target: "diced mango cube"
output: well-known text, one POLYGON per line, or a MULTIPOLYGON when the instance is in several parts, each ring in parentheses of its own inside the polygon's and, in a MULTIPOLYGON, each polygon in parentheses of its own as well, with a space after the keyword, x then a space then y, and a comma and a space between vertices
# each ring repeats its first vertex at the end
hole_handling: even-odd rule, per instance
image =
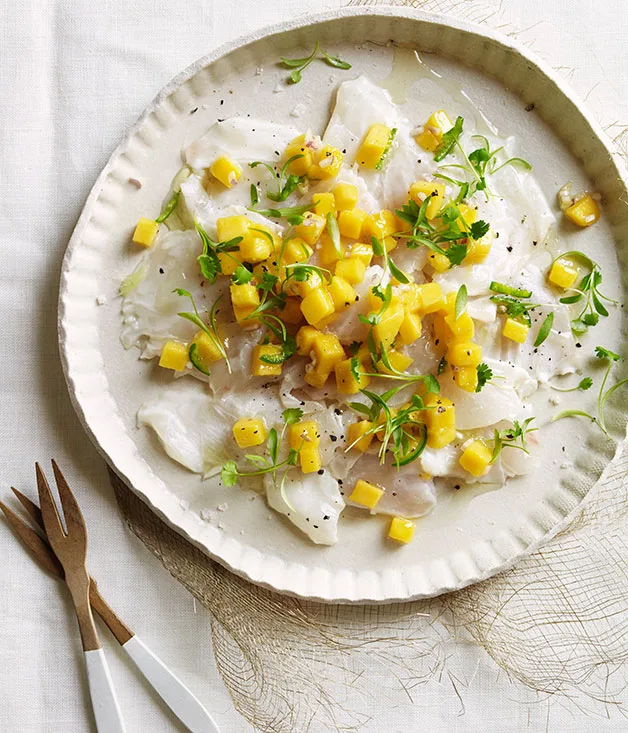
POLYGON ((213 162, 210 168, 210 173, 227 188, 230 188, 236 184, 242 175, 242 168, 237 162, 226 156, 221 156, 213 162))
POLYGON ((312 245, 316 244, 322 233, 326 225, 326 218, 312 212, 306 212, 303 215, 303 221, 299 224, 295 226, 295 230, 296 235, 302 238, 307 244, 312 245))
POLYGON ((392 344, 398 333, 404 318, 405 312, 401 304, 395 306, 391 304, 383 314, 379 322, 373 327, 372 332, 376 344, 382 344, 386 349, 392 344))
POLYGON ((451 338, 458 341, 471 341, 475 334, 474 321, 465 310, 456 320, 455 313, 451 313, 443 317, 443 319, 451 335, 451 338))
POLYGON ((406 308, 404 311, 404 316, 399 329, 399 335, 405 344, 408 345, 414 342, 421 336, 422 330, 422 324, 421 317, 416 313, 411 312, 406 308))
POLYGON ((453 124, 447 114, 444 110, 440 110, 433 113, 428 119, 424 127, 422 132, 415 137, 415 141, 426 151, 434 151, 438 146, 442 140, 443 133, 452 128, 453 124))
POLYGON ((473 366, 468 366, 466 367, 459 367, 452 370, 453 379, 458 387, 468 392, 475 392, 478 384, 478 380, 477 367, 473 366))
POLYGON ((455 428, 455 405, 447 398, 439 394, 428 393, 424 398, 424 403, 427 408, 424 413, 423 420, 430 431, 434 431, 445 428, 455 428))
POLYGON ((208 364, 221 360, 224 357, 218 345, 205 331, 199 330, 195 335, 191 343, 196 344, 197 354, 201 361, 208 364))
POLYGON ((245 262, 254 263, 260 262, 266 260, 273 253, 273 246, 270 240, 262 234, 251 229, 247 233, 239 245, 239 251, 241 259, 245 262))
POLYGON ((485 236, 477 240, 469 239, 467 242, 467 253, 463 262, 464 265, 468 265, 479 264, 484 261, 490 252, 495 236, 493 231, 489 230, 485 236))
POLYGON ((348 281, 341 277, 335 275, 327 287, 327 290, 333 301, 336 312, 341 312, 353 305, 356 299, 356 291, 348 281))
POLYGON ((526 324, 512 318, 506 318, 502 330, 502 335, 506 338, 520 344, 526 341, 530 327, 526 324))
POLYGON ((420 286, 415 283, 411 283, 402 290, 400 297, 405 309, 409 312, 416 313, 419 309, 421 305, 421 293, 420 286))
POLYGON ((358 368, 358 379, 356 379, 352 371, 351 365, 352 359, 350 358, 337 363, 334 368, 335 372, 336 382, 338 392, 342 394, 356 394, 362 389, 368 387, 371 378, 364 374, 358 368))
POLYGON ((400 222, 392 211, 386 209, 367 216, 363 226, 363 235, 369 242, 373 236, 382 240, 401 230, 400 222))
POLYGON ((384 494, 384 490, 362 479, 358 479, 353 490, 348 499, 353 502, 369 509, 374 509, 384 494))
POLYGON ((281 346, 277 344, 259 344, 254 347, 251 360, 251 374, 254 376, 276 376, 282 373, 283 362, 277 363, 269 363, 263 359, 271 361, 279 360, 283 355, 283 350, 281 346))
POLYGON ((321 459, 319 449, 305 444, 299 453, 299 463, 303 473, 311 473, 318 472, 321 468, 321 459))
POLYGON ((314 341, 312 349, 313 353, 313 360, 316 368, 322 373, 330 374, 336 364, 343 360, 345 356, 344 350, 338 338, 335 334, 329 334, 319 333, 314 341))
POLYGON ((247 234, 248 230, 251 225, 251 221, 244 215, 236 215, 234 216, 222 217, 218 219, 216 223, 217 231, 217 237, 219 242, 223 242, 228 241, 237 237, 243 237, 247 234))
POLYGON ((437 449, 443 448, 455 440, 456 436, 456 431, 454 427, 447 427, 443 428, 428 430, 427 444, 430 448, 437 449))
POLYGON ((591 195, 587 193, 578 199, 564 211, 564 215, 577 225, 581 227, 586 227, 590 226, 598 221, 601 214, 601 210, 599 204, 591 195))
POLYGON ((186 367, 189 361, 187 344, 176 341, 170 340, 164 344, 159 361, 159 366, 177 371, 183 371, 186 367))
POLYGON ((312 196, 312 201, 314 205, 313 210, 317 215, 325 217, 330 213, 335 216, 336 212, 336 207, 334 194, 330 192, 326 192, 322 193, 317 193, 312 196))
POLYGON ((159 222, 142 217, 138 221, 132 239, 133 243, 148 248, 152 245, 159 228, 159 222))
POLYGON ((230 283, 230 291, 232 303, 234 306, 243 307, 257 307, 260 303, 260 297, 256 286, 251 282, 239 285, 234 283, 230 283))
POLYGON ((549 282, 558 287, 565 289, 571 288, 577 280, 579 274, 577 268, 571 263, 563 259, 556 259, 553 264, 548 275, 549 282))
POLYGON ((351 239, 358 239, 361 237, 364 224, 368 216, 366 212, 360 209, 356 209, 340 211, 338 218, 338 225, 341 235, 351 239))
POLYGON ((401 544, 409 544, 413 539, 415 531, 415 524, 412 520, 400 517, 393 517, 389 528, 388 537, 393 540, 401 544))
POLYGON ((313 163, 312 149, 306 146, 305 135, 299 135, 290 142, 286 148, 284 156, 286 161, 295 156, 301 156, 291 162, 288 168, 289 173, 299 176, 306 176, 313 163))
POLYGON ((234 251, 230 252, 222 252, 218 253, 218 257, 221 267, 222 274, 226 276, 231 276, 242 262, 239 251, 234 251))
POLYGON ((341 241, 340 246, 340 252, 336 247, 326 231, 321 236, 317 247, 320 263, 322 266, 326 267, 335 263, 344 255, 345 247, 341 241))
POLYGON ((313 420, 304 420, 290 426, 289 431, 289 445, 291 449, 296 450, 306 445, 314 448, 318 448, 320 444, 320 429, 317 421, 313 420))
POLYGON ((267 437, 266 427, 262 418, 241 418, 233 424, 232 432, 237 444, 241 448, 246 448, 258 446, 264 443, 267 437))
POLYGON ((358 201, 358 190, 356 185, 344 183, 339 183, 334 187, 333 192, 335 203, 335 207, 338 212, 354 209, 358 201))
POLYGON ((458 219, 458 224, 461 230, 468 230, 473 223, 477 220, 477 208, 468 206, 467 204, 461 203, 457 205, 461 216, 458 219))
POLYGON ((287 292, 298 295, 302 298, 304 298, 313 291, 321 288, 323 282, 320 275, 316 272, 308 272, 305 280, 290 279, 286 289, 287 292))
POLYGON ((246 325, 251 327, 259 325, 259 320, 255 318, 249 318, 255 309, 255 306, 239 306, 233 305, 233 311, 237 322, 240 323, 246 322, 245 326, 246 325))
POLYGON ((486 473, 491 464, 492 452, 484 442, 479 440, 474 440, 465 448, 459 460, 461 467, 470 473, 476 478, 486 473))
POLYGON ((367 420, 361 420, 361 421, 348 425, 346 440, 347 438, 347 445, 361 452, 366 452, 368 449, 374 437, 374 432, 369 432, 375 424, 367 420))
POLYGON ((302 356, 308 356, 312 350, 315 341, 321 333, 313 326, 307 325, 301 327, 297 333, 296 337, 297 347, 297 353, 302 356))
POLYGON ((470 366, 476 366, 482 362, 482 350, 481 346, 471 341, 454 341, 449 344, 446 355, 446 360, 450 365, 459 367, 470 366))
POLYGON ((367 268, 369 267, 372 261, 374 254, 372 245, 360 242, 356 242, 351 247, 349 256, 352 258, 361 260, 367 268))
POLYGON ((422 315, 436 312, 443 309, 446 303, 444 295, 440 286, 438 283, 433 282, 417 285, 417 290, 420 301, 420 305, 417 310, 422 315))
POLYGON ((436 272, 440 273, 445 272, 451 268, 451 263, 448 257, 441 253, 435 252, 431 252, 427 258, 429 263, 433 268, 436 272))
POLYGON ((283 248, 282 257, 282 263, 285 265, 289 265, 307 261, 309 259, 313 252, 312 248, 307 244, 303 238, 295 236, 295 237, 290 238, 283 248))
POLYGON ((382 161, 384 153, 388 146, 391 134, 391 129, 385 125, 381 124, 373 124, 369 129, 356 155, 356 162, 361 166, 368 169, 375 170, 382 161))
POLYGON ((277 311, 277 316, 285 323, 295 325, 302 323, 303 317, 300 306, 300 300, 297 298, 288 298, 285 303, 283 310, 277 311))
MULTIPOLYGON (((392 369, 398 372, 405 372, 408 367, 412 364, 413 358, 394 349, 387 350, 387 356, 392 369)), ((393 373, 388 367, 384 365, 383 361, 379 361, 377 364, 377 368, 378 372, 386 374, 393 373)))
POLYGON ((445 193, 445 185, 431 181, 417 181, 410 186, 409 197, 415 201, 420 206, 428 196, 431 196, 429 203, 426 210, 426 217, 429 219, 435 219, 444 203, 445 193))
POLYGON ((301 303, 301 310, 305 318, 310 325, 315 325, 331 314, 335 312, 334 303, 331 296, 325 288, 321 287, 317 287, 305 296, 301 303))
POLYGON ((352 284, 357 284, 363 281, 366 271, 366 267, 364 263, 361 259, 351 257, 349 258, 340 260, 336 263, 335 270, 336 276, 340 277, 352 284))
POLYGON ((342 166, 344 156, 342 152, 336 148, 330 145, 325 145, 314 152, 313 157, 314 161, 308 172, 308 177, 312 179, 321 180, 326 180, 337 176, 342 166))

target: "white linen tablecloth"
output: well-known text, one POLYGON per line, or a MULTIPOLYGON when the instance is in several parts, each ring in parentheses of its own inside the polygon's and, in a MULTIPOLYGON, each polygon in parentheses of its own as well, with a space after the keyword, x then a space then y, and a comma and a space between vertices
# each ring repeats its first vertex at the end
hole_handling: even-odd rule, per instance
MULTIPOLYGON (((83 432, 69 402, 57 354, 56 301, 61 258, 84 201, 96 177, 122 136, 159 89, 184 67, 219 44, 266 24, 342 5, 338 0, 314 0, 306 6, 299 0, 221 2, 217 0, 4 0, 0 5, 0 312, 2 325, 0 348, 0 431, 2 450, 0 498, 6 498, 11 485, 34 492, 34 461, 56 457, 78 494, 90 531, 89 566, 114 608, 210 708, 224 733, 243 733, 253 730, 234 709, 213 662, 208 614, 127 531, 117 509, 104 464, 83 432)), ((93 731, 79 638, 68 595, 60 585, 43 574, 0 522, 0 731, 4 733, 93 731)), ((460 15, 514 32, 567 76, 614 133, 628 117, 620 101, 628 95, 625 0, 537 0, 467 1, 458 2, 460 15)), ((373 718, 363 731, 460 731, 484 733, 527 730, 612 731, 628 729, 623 717, 594 718, 534 696, 509 682, 478 648, 453 641, 450 648, 468 674, 454 686, 433 682, 393 701, 379 697, 375 688, 365 698, 365 712, 373 718)), ((102 636, 130 733, 182 730, 103 630, 102 636)), ((455 4, 442 0, 425 3, 428 10, 455 4)))

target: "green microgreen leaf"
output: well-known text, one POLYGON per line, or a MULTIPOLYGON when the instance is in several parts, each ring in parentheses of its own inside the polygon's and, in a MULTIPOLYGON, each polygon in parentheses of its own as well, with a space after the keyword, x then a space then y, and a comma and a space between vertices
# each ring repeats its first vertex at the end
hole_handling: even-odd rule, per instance
POLYGON ((239 285, 247 284, 252 280, 253 276, 252 272, 243 265, 239 265, 236 269, 232 275, 231 279, 234 284, 239 285))
POLYGON ((551 331, 553 325, 554 317, 554 312, 550 312, 546 317, 541 325, 536 338, 534 342, 534 346, 538 348, 548 337, 551 331))
POLYGON ((452 128, 443 134, 441 142, 434 152, 434 161, 439 162, 449 155, 461 136, 463 131, 463 127, 464 119, 460 116, 458 116, 452 128))
POLYGON ((481 392, 482 388, 493 378, 493 371, 486 363, 482 363, 476 366, 477 376, 477 385, 475 391, 477 393, 481 392))
POLYGON ((288 78, 289 83, 295 84, 300 82, 302 78, 302 71, 306 68, 318 57, 327 64, 335 68, 346 70, 351 69, 351 64, 343 60, 338 57, 328 53, 321 49, 318 41, 317 41, 311 54, 307 57, 292 59, 284 57, 280 57, 280 63, 286 67, 292 69, 292 71, 288 78))
POLYGON ((456 296, 455 305, 455 312, 454 317, 456 321, 459 319, 462 314, 466 309, 468 301, 468 294, 466 285, 462 284, 459 289, 456 296))
POLYGON ((390 131, 387 143, 381 157, 377 163, 375 167, 376 170, 382 170, 392 148, 397 132, 397 128, 392 128, 390 131))
POLYGON ((164 208, 160 214, 155 220, 158 223, 162 223, 167 220, 174 210, 178 202, 179 198, 181 194, 181 190, 179 188, 173 195, 164 208))

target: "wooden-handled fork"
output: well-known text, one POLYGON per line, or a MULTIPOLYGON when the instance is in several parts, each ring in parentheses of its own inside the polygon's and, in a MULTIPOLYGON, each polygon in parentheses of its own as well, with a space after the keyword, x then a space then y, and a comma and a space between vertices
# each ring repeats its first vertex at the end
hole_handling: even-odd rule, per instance
POLYGON ((123 725, 105 658, 100 645, 89 606, 97 612, 120 644, 153 687, 180 720, 194 733, 219 733, 217 726, 207 711, 193 694, 133 632, 114 612, 100 594, 96 582, 88 576, 85 567, 87 535, 84 521, 77 503, 59 468, 53 460, 53 467, 66 522, 67 534, 63 529, 46 479, 40 467, 36 465, 38 487, 42 509, 16 489, 11 489, 28 513, 35 526, 46 531, 47 538, 42 538, 20 517, 0 501, 0 507, 10 525, 43 568, 52 574, 66 581, 74 599, 84 648, 94 712, 99 732, 124 731, 123 725), (80 573, 87 577, 88 605, 85 605, 85 580, 80 573), (53 544, 48 527, 51 522, 57 547, 53 544), (56 548, 61 547, 61 554, 66 556, 65 565, 56 548), (70 573, 76 573, 76 579, 70 580, 70 573), (67 544, 70 537, 74 537, 72 545, 67 544))

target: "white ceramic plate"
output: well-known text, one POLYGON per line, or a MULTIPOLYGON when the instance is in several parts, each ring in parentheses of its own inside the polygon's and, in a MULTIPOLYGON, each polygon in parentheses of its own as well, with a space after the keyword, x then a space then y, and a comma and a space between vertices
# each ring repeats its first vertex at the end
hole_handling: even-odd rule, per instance
MULTIPOLYGON (((135 413, 146 395, 171 378, 152 363, 139 362, 136 349, 125 352, 119 341, 120 320, 117 287, 140 255, 128 244, 137 216, 158 212, 171 178, 181 165, 180 151, 218 118, 247 113, 279 122, 295 122, 289 113, 299 101, 307 106, 304 117, 313 129, 322 129, 337 84, 362 72, 379 81, 390 74, 393 54, 389 42, 417 48, 441 75, 463 88, 502 132, 518 135, 522 154, 531 161, 547 198, 552 201, 559 186, 567 180, 601 191, 606 201, 603 222, 577 234, 578 247, 594 243, 605 264, 607 290, 620 294, 618 259, 628 269, 626 193, 625 185, 602 131, 555 74, 514 42, 469 24, 399 8, 361 10, 356 8, 273 27, 217 50, 179 75, 156 98, 116 150, 94 186, 67 250, 62 273, 59 315, 61 351, 70 394, 83 425, 113 468, 159 515, 191 541, 238 574, 278 591, 331 602, 381 602, 430 596, 461 587, 502 570, 559 529, 586 495, 612 457, 609 445, 585 421, 567 420, 543 429, 548 454, 539 471, 494 493, 457 492, 420 521, 414 543, 398 548, 385 541, 385 518, 367 519, 348 508, 341 519, 339 544, 328 548, 313 545, 281 517, 268 510, 263 499, 235 487, 228 489, 201 480, 168 459, 149 430, 135 428, 135 413), (276 65, 279 55, 305 56, 315 40, 354 64, 349 73, 316 64, 309 68, 298 86, 285 86, 286 71, 276 65), (139 190, 129 182, 130 178, 143 182, 139 190)), ((422 79, 410 91, 410 100, 422 111, 456 104, 422 79)), ((615 348, 621 341, 621 320, 617 315, 597 331, 595 341, 615 348)))

